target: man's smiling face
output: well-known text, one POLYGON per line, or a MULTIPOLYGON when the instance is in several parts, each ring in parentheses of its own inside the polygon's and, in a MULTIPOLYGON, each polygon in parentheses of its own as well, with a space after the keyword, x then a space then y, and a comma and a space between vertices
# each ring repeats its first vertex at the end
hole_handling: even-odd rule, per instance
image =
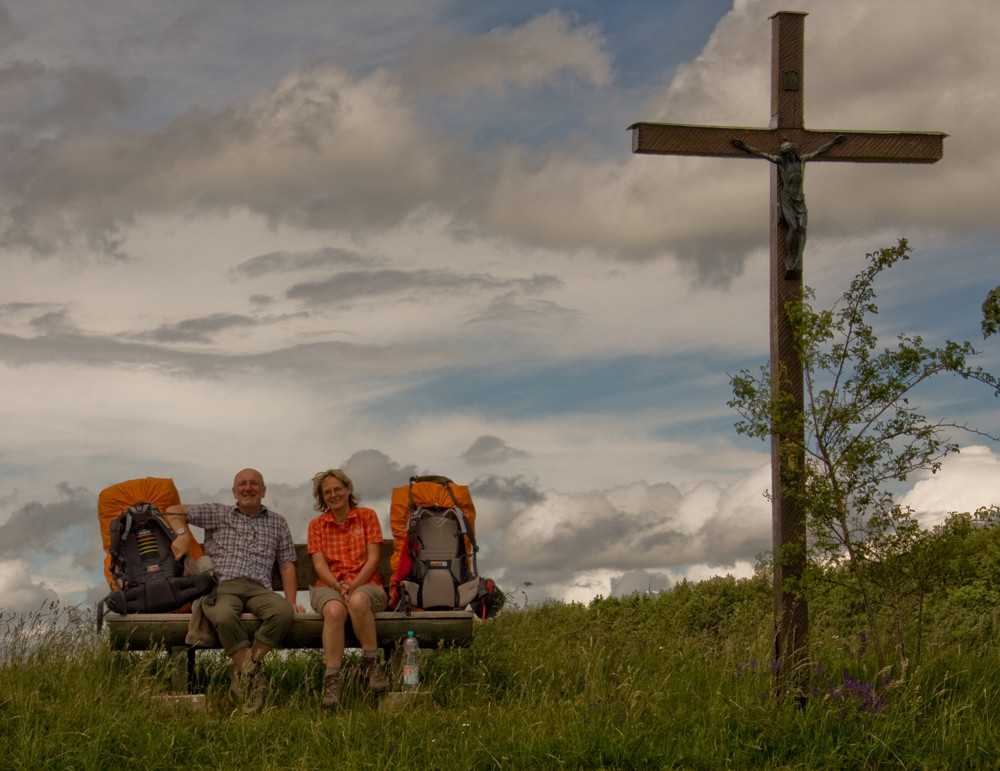
POLYGON ((232 492, 241 511, 246 514, 255 515, 260 509, 262 500, 266 492, 263 477, 258 471, 251 469, 245 469, 236 475, 232 492))

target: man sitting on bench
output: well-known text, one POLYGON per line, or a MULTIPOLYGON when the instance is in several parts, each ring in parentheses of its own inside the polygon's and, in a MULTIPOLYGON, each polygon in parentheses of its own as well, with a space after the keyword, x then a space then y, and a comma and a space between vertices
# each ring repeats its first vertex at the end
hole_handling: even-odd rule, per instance
POLYGON ((262 475, 254 469, 244 469, 236 475, 232 489, 236 505, 213 503, 169 506, 163 514, 178 534, 172 545, 175 556, 180 558, 187 552, 191 537, 187 527, 188 523, 205 529, 204 551, 211 559, 220 582, 215 605, 202 604, 204 615, 215 627, 224 650, 230 658, 231 695, 242 702, 245 711, 252 712, 262 708, 269 682, 258 664, 270 649, 279 645, 290 627, 294 613, 302 613, 306 610, 297 603, 297 584, 295 568, 295 548, 287 522, 282 516, 268 509, 262 502, 266 489, 262 475), (252 641, 239 621, 244 609, 263 621, 252 641), (271 568, 277 560, 285 599, 274 593, 271 583, 271 568))

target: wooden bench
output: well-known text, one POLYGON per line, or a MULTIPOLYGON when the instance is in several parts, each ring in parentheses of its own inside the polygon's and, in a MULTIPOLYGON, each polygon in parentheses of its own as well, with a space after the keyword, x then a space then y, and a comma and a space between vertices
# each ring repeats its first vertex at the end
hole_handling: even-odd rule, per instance
MULTIPOLYGON (((115 650, 146 650, 163 649, 169 652, 171 664, 171 680, 173 691, 180 693, 190 692, 194 682, 195 651, 221 647, 216 637, 213 646, 187 646, 186 639, 191 613, 134 614, 126 615, 109 612, 98 614, 98 631, 107 627, 110 647, 115 650)), ((471 641, 475 616, 470 610, 453 611, 415 611, 410 615, 400 612, 388 611, 375 614, 378 642, 388 655, 412 630, 422 648, 436 648, 441 645, 464 646, 471 641)), ((292 625, 282 644, 285 649, 322 648, 322 617, 310 609, 306 614, 295 614, 292 625)), ((305 544, 296 544, 296 569, 298 589, 304 592, 318 580, 305 544)), ((389 564, 392 551, 392 540, 385 540, 382 546, 379 572, 387 592, 391 573, 389 564)), ((252 634, 261 623, 254 615, 244 613, 241 618, 244 628, 252 634)), ((349 621, 345 630, 347 647, 359 647, 349 621)), ((272 585, 281 588, 280 577, 276 565, 272 577, 272 585)), ((308 608, 308 600, 300 597, 300 602, 308 608)))

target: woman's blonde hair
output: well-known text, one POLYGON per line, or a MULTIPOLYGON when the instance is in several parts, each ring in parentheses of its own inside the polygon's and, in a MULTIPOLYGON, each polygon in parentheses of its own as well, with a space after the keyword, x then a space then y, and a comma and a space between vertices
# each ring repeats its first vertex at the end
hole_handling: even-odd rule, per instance
POLYGON ((357 506, 359 502, 359 498, 355 495, 354 490, 353 483, 346 473, 339 469, 330 469, 318 473, 312 478, 313 484, 313 494, 316 501, 314 508, 318 511, 322 512, 326 511, 327 506, 323 498, 322 487, 324 483, 328 478, 333 477, 337 479, 345 485, 350 492, 349 497, 349 506, 352 508, 357 506))

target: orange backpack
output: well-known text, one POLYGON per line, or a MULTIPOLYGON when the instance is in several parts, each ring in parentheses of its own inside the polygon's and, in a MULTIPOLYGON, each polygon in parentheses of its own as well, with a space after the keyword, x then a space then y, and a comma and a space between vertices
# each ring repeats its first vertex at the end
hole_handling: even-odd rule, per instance
MULTIPOLYGON (((125 511, 138 503, 151 503, 162 513, 168 506, 180 504, 180 497, 172 479, 147 477, 127 481, 113 485, 101 491, 98 498, 98 516, 103 546, 106 553, 105 564, 105 573, 109 587, 113 590, 120 589, 112 574, 112 568, 110 524, 125 511)), ((192 538, 190 548, 191 557, 198 560, 203 554, 202 547, 192 538)))
POLYGON ((408 486, 393 489, 390 507, 390 525, 393 536, 393 552, 390 562, 392 572, 390 605, 394 607, 409 609, 455 609, 463 607, 477 597, 479 582, 476 564, 475 509, 467 486, 457 485, 444 476, 413 476, 408 486))

